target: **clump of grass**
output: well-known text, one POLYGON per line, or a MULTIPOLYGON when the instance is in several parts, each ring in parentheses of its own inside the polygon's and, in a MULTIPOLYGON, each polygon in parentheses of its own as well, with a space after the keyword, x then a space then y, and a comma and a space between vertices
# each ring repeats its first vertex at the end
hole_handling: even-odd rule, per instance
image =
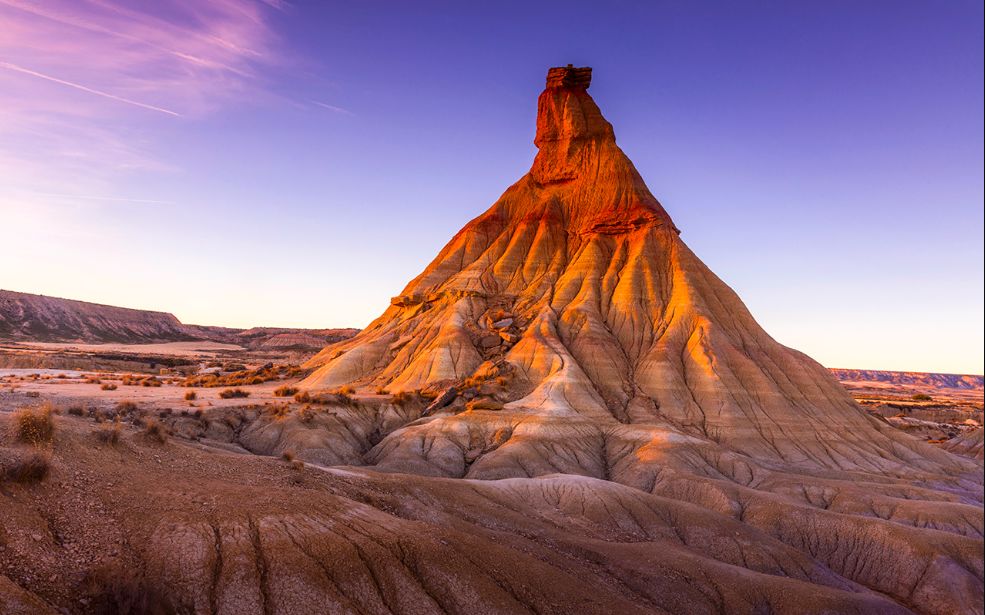
POLYGON ((127 415, 132 414, 138 411, 138 405, 134 402, 127 400, 118 403, 115 407, 115 411, 117 415, 127 415))
POLYGON ((39 483, 45 479, 49 473, 50 469, 50 458, 46 455, 37 451, 33 451, 23 455, 5 467, 3 472, 4 478, 8 481, 23 484, 35 484, 39 483))
POLYGON ((287 462, 291 462, 295 460, 295 453, 291 450, 284 450, 281 455, 281 459, 287 462))
POLYGON ((294 394, 294 400, 299 403, 311 403, 312 397, 309 392, 305 391, 294 394))
POLYGON ((375 393, 378 395, 386 395, 388 394, 388 390, 383 386, 379 386, 375 389, 375 393))
POLYGON ((37 446, 51 441, 54 434, 54 422, 53 418, 54 410, 49 404, 38 408, 23 408, 15 413, 15 421, 17 437, 20 441, 37 446))
POLYGON ((298 459, 296 459, 292 461, 291 460, 290 465, 291 469, 297 471, 303 470, 305 467, 305 463, 298 459))
POLYGON ((84 416, 85 410, 83 406, 79 405, 73 405, 68 408, 67 411, 68 414, 74 416, 80 416, 78 417, 84 416))
POLYGON ((274 396, 281 397, 289 397, 294 396, 298 393, 299 389, 295 387, 288 385, 284 385, 279 387, 273 391, 274 396))
POLYGON ((164 425, 156 420, 152 419, 147 421, 143 431, 144 438, 164 445, 168 438, 168 434, 164 425))
POLYGON ((103 383, 100 388, 105 391, 112 391, 117 389, 118 388, 116 384, 110 383, 103 383))
POLYGON ((103 444, 115 445, 119 442, 121 435, 121 424, 118 422, 114 422, 114 424, 110 426, 106 426, 96 431, 95 434, 96 440, 103 444))
POLYGON ((413 400, 416 396, 414 392, 406 391, 399 391, 393 395, 393 401, 398 404, 402 404, 407 403, 413 400))
POLYGON ((27 391, 29 392, 25 392, 25 396, 29 398, 40 398, 41 394, 37 391, 27 391))
POLYGON ((911 399, 915 401, 932 401, 932 397, 929 395, 923 393, 920 393, 912 395, 911 399))
POLYGON ((239 398, 244 398, 249 397, 250 393, 241 389, 237 388, 231 389, 225 389, 219 393, 220 398, 224 399, 239 398))
POLYGON ((340 387, 336 390, 336 394, 341 395, 350 396, 355 394, 355 388, 349 385, 345 385, 340 387))
POLYGON ((187 391, 184 395, 184 399, 187 401, 192 401, 196 399, 197 395, 195 391, 187 391))

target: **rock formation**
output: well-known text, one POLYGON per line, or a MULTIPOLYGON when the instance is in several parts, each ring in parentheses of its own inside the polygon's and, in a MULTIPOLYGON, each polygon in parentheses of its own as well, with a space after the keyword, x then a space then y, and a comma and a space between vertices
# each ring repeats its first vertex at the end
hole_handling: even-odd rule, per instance
MULTIPOLYGON (((460 392, 458 410, 471 398, 506 404, 496 416, 450 416, 413 428, 422 437, 486 425, 492 431, 527 429, 536 422, 540 433, 599 430, 638 442, 664 436, 674 442, 687 437, 766 460, 849 470, 891 470, 912 465, 936 467, 935 462, 910 453, 893 431, 865 416, 831 374, 810 358, 773 340, 756 322, 736 294, 696 257, 681 239, 677 228, 618 145, 612 129, 589 94, 590 68, 552 68, 539 99, 535 143, 539 149, 531 169, 488 210, 467 224, 372 324, 352 339, 327 347, 307 364, 317 369, 302 385, 316 389, 344 385, 383 387, 392 392, 419 389, 460 392)), ((402 458, 394 467, 420 467, 419 460, 399 442, 384 442, 376 453, 381 463, 394 456, 402 458)), ((499 459, 492 476, 524 474, 513 460, 499 459)), ((556 458, 544 468, 561 468, 556 458)), ((488 455, 481 466, 494 465, 488 455)))

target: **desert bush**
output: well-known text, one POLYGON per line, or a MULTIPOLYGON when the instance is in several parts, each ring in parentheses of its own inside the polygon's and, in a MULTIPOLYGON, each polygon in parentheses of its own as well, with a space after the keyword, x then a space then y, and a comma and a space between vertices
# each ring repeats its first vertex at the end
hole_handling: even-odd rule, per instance
POLYGON ((187 391, 184 395, 184 399, 187 401, 192 401, 196 399, 197 395, 195 391, 187 391))
POLYGON ((3 476, 8 481, 23 484, 38 484, 46 478, 50 470, 50 458, 37 450, 24 454, 19 458, 12 461, 4 467, 3 476))
POLYGON ((930 395, 920 393, 912 395, 911 399, 915 401, 932 401, 932 397, 930 395))
POLYGON ((51 441, 54 434, 54 422, 53 418, 54 410, 49 404, 38 408, 23 408, 15 413, 15 421, 17 437, 20 441, 37 446, 51 441))
POLYGON ((274 396, 281 397, 290 397, 295 395, 299 392, 299 388, 287 385, 282 385, 284 386, 279 387, 273 391, 274 396))
POLYGON ((407 403, 415 399, 417 396, 414 392, 408 391, 399 391, 393 395, 393 401, 398 404, 402 404, 407 403))
POLYGON ((292 470, 299 471, 305 469, 305 463, 299 459, 295 459, 289 463, 292 470))
POLYGON ((496 400, 489 398, 479 398, 466 402, 466 410, 472 411, 473 410, 501 410, 504 406, 504 404, 496 400))
POLYGON ((314 419, 317 413, 316 410, 309 406, 306 406, 299 410, 297 414, 298 418, 302 423, 307 424, 311 423, 314 419))
POLYGON ((164 425, 156 420, 151 419, 146 422, 143 432, 144 437, 152 441, 163 444, 167 441, 168 435, 167 431, 164 425))
POLYGON ((295 458, 295 453, 291 450, 284 450, 281 455, 281 459, 287 462, 292 462, 295 458))
POLYGON ((355 388, 349 385, 345 385, 338 388, 335 392, 336 394, 350 396, 355 394, 355 388))
POLYGON ((100 378, 92 376, 85 378, 85 383, 88 384, 102 384, 102 382, 100 378))
POLYGON ((146 387, 162 387, 162 382, 157 378, 152 376, 152 377, 140 380, 140 385, 146 387))
POLYGON ((136 403, 128 400, 119 402, 114 408, 116 415, 127 415, 132 414, 138 411, 139 407, 136 403))
POLYGON ((250 393, 238 388, 232 389, 225 389, 219 393, 220 398, 224 399, 239 398, 244 398, 249 397, 250 393))
POLYGON ((312 401, 312 397, 309 392, 303 391, 294 395, 294 400, 299 403, 309 403, 312 401))
POLYGON ((100 386, 101 390, 110 391, 115 390, 118 388, 116 384, 110 383, 105 383, 100 386))
POLYGON ((120 440, 122 428, 120 422, 114 422, 113 425, 101 428, 95 432, 95 436, 98 441, 103 444, 116 445, 120 440))
POLYGON ((67 412, 68 414, 74 416, 80 416, 78 417, 84 416, 85 412, 84 406, 76 405, 68 407, 67 412))
POLYGON ((27 391, 29 392, 25 392, 25 396, 29 398, 40 398, 41 394, 37 391, 27 391))
POLYGON ((383 386, 380 386, 376 387, 375 392, 378 395, 386 395, 388 394, 388 390, 383 386))

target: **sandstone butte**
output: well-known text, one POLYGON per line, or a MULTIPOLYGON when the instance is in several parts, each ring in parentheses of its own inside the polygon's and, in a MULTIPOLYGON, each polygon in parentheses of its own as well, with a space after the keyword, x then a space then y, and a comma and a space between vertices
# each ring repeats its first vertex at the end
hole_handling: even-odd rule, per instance
POLYGON ((309 409, 215 408, 197 418, 173 416, 169 425, 186 438, 238 447, 238 455, 179 443, 152 444, 133 434, 117 446, 96 446, 74 418, 61 416, 52 455, 52 478, 27 495, 0 496, 0 612, 79 612, 298 613, 532 613, 545 614, 662 613, 983 613, 983 485, 980 435, 948 451, 921 442, 862 412, 828 372, 811 359, 770 339, 734 293, 687 248, 674 224, 615 141, 613 130, 589 95, 590 68, 552 68, 539 102, 534 166, 487 211, 467 224, 370 327, 314 356, 304 386, 313 393, 351 384, 359 393, 309 409), (311 465, 298 470, 274 458, 287 450, 311 465), (438 394, 426 408, 419 395, 391 395, 420 389, 438 394))

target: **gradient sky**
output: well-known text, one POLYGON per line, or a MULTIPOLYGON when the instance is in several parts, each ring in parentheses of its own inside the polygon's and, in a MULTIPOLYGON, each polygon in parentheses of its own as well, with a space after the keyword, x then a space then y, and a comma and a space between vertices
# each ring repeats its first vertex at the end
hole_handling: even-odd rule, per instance
POLYGON ((983 10, 981 0, 899 1, 534 3, 222 1, 0 0, 0 288, 172 312, 184 322, 236 326, 365 326, 463 225, 491 205, 532 163, 536 101, 548 66, 570 63, 595 67, 592 94, 616 129, 617 139, 699 256, 740 294, 770 334, 829 366, 983 373, 983 10))

